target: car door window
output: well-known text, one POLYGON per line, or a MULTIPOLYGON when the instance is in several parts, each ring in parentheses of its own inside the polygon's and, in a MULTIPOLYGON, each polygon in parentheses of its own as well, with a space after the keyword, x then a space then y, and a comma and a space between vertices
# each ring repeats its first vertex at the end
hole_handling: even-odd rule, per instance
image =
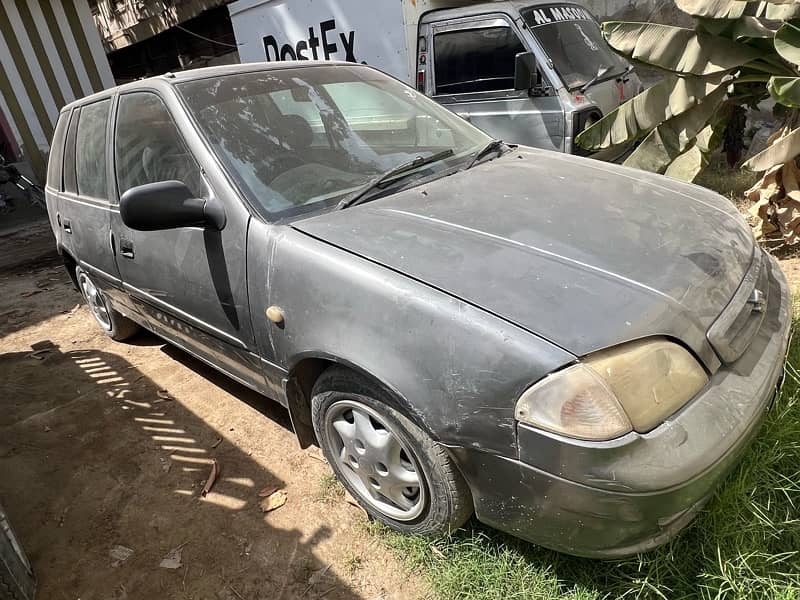
POLYGON ((129 189, 140 185, 162 181, 175 180, 183 182, 196 197, 206 197, 208 193, 197 164, 183 140, 163 101, 155 94, 147 92, 138 92, 120 96, 116 127, 115 146, 115 170, 120 196, 129 189))
POLYGON ((70 112, 62 112, 59 116, 50 149, 48 161, 47 178, 47 187, 61 192, 62 186, 62 167, 64 152, 64 147, 68 125, 70 118, 70 112))
POLYGON ((434 69, 436 94, 448 94, 486 92, 514 89, 515 56, 526 50, 514 30, 507 26, 501 26, 443 32, 434 35, 434 69))
POLYGON ((111 100, 107 99, 82 107, 79 118, 76 136, 76 167, 77 190, 79 195, 102 199, 107 199, 106 132, 111 100))

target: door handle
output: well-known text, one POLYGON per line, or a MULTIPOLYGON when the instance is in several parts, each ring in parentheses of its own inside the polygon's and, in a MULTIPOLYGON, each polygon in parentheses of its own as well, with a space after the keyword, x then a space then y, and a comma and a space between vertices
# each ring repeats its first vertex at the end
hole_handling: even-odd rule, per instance
POLYGON ((131 241, 121 238, 120 237, 119 244, 120 252, 122 256, 130 259, 134 259, 134 249, 133 244, 131 241))
POLYGON ((62 219, 62 226, 65 232, 71 234, 72 234, 71 222, 67 219, 62 219))

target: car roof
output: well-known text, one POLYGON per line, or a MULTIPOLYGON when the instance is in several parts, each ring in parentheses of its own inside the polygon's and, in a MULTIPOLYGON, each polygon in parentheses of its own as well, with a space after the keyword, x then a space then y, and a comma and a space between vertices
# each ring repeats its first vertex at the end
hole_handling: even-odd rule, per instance
POLYGON ((363 64, 342 61, 308 60, 300 60, 296 61, 258 62, 216 66, 199 68, 167 73, 130 82, 94 93, 66 104, 60 111, 63 112, 113 96, 117 92, 133 91, 137 89, 152 88, 154 83, 173 85, 189 81, 243 73, 324 66, 333 68, 339 66, 371 68, 363 64))
POLYGON ((421 17, 420 22, 424 23, 436 20, 472 16, 488 9, 509 14, 516 13, 526 9, 544 5, 570 5, 584 7, 576 0, 494 0, 478 4, 472 4, 464 3, 450 7, 438 8, 427 12, 421 17))

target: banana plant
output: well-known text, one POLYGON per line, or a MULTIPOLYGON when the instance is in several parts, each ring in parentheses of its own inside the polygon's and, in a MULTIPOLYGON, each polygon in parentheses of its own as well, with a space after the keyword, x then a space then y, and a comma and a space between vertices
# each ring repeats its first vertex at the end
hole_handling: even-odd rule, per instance
POLYGON ((602 25, 604 37, 612 48, 635 63, 646 65, 665 73, 661 81, 618 107, 579 134, 575 141, 587 150, 596 151, 638 143, 625 165, 693 181, 707 164, 709 156, 727 139, 741 138, 742 111, 770 97, 783 107, 784 119, 767 148, 744 163, 742 167, 765 174, 748 194, 756 203, 751 212, 761 221, 756 233, 780 232, 786 241, 800 244, 800 193, 796 188, 800 150, 800 0, 674 0, 679 9, 695 18, 694 29, 650 23, 609 21, 602 25), (798 218, 786 218, 787 211, 798 218))

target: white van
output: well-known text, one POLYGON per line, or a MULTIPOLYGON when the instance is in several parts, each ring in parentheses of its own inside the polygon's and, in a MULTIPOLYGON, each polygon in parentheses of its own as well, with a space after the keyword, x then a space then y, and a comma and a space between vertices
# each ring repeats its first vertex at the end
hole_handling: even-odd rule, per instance
POLYGON ((642 90, 632 65, 607 45, 593 16, 579 4, 538 0, 510 0, 491 2, 470 2, 466 0, 273 0, 240 0, 228 5, 242 62, 293 60, 343 60, 366 63, 409 83, 493 136, 506 141, 571 153, 584 153, 572 143, 577 133, 642 90))

